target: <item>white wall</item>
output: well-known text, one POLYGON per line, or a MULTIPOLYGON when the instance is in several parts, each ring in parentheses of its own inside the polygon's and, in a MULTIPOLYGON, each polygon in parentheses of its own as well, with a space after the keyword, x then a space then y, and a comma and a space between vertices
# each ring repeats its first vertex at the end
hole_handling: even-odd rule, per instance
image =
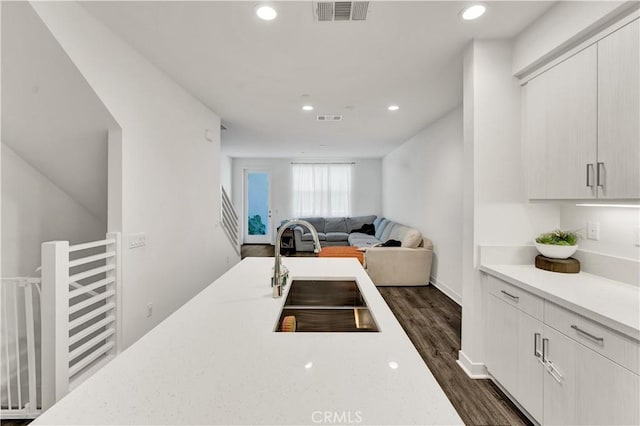
MULTIPOLYGON (((123 250, 123 319, 125 345, 129 345, 213 281, 238 260, 218 224, 220 213, 220 198, 219 117, 156 68, 94 18, 79 4, 71 2, 33 2, 32 6, 121 127, 122 231, 126 248, 128 235, 141 232, 146 233, 146 247, 123 250), (205 129, 213 129, 218 138, 212 142, 205 139, 205 129), (153 303, 153 317, 146 318, 147 303, 153 303)), ((110 191, 109 197, 117 197, 119 191, 110 191)))
POLYGON ((20 157, 9 147, 2 143, 1 161, 2 203, 2 276, 39 276, 34 270, 41 265, 40 248, 43 241, 66 240, 75 243, 104 239, 107 225, 78 203, 20 157))
POLYGON ((434 258, 431 282, 459 304, 462 302, 462 237, 463 119, 462 107, 460 106, 426 128, 384 157, 382 166, 383 184, 383 215, 395 221, 420 229, 424 237, 432 240, 434 244, 434 258))
MULTIPOLYGON (((272 222, 274 229, 283 220, 293 217, 293 195, 291 162, 295 159, 247 158, 233 158, 233 177, 232 182, 233 192, 232 201, 241 218, 244 217, 243 207, 244 203, 244 169, 271 171, 271 186, 272 222)), ((382 182, 381 173, 382 163, 381 159, 342 159, 341 161, 354 161, 352 205, 352 216, 367 215, 380 215, 382 210, 382 182)), ((339 160, 330 160, 334 162, 339 160)))
POLYGON ((613 256, 640 261, 640 247, 636 246, 635 236, 640 223, 640 210, 636 208, 602 207, 580 207, 572 203, 562 205, 560 224, 563 229, 576 230, 580 231, 581 236, 586 236, 586 230, 587 222, 594 222, 599 224, 600 230, 600 239, 596 241, 583 238, 579 240, 580 249, 613 256))
POLYGON ((224 188, 229 196, 231 197, 232 191, 233 190, 232 185, 233 166, 233 162, 232 158, 224 153, 221 153, 220 160, 220 168, 221 184, 224 188))
POLYGON ((521 102, 519 82, 511 75, 512 47, 510 41, 494 40, 476 40, 465 50, 464 73, 464 194, 463 233, 462 344, 459 361, 472 375, 484 373, 484 343, 483 331, 484 309, 483 284, 478 270, 478 246, 491 244, 508 245, 530 244, 537 234, 559 226, 559 210, 557 205, 528 204, 524 190, 523 160, 521 149, 520 109, 521 102))
POLYGON ((568 47, 578 42, 607 21, 620 14, 624 13, 637 2, 627 1, 560 1, 516 37, 514 47, 512 70, 514 75, 526 74, 529 70, 545 62, 552 56, 557 54, 568 47))

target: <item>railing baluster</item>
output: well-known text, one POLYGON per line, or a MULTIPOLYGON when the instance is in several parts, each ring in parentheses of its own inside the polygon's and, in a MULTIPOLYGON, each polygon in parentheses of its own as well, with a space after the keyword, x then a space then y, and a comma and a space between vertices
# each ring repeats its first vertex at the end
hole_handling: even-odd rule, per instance
POLYGON ((34 284, 28 283, 25 288, 25 309, 26 327, 28 374, 28 380, 29 406, 31 411, 36 411, 37 409, 36 367, 36 354, 35 337, 33 301, 33 292, 32 285, 36 285, 34 284))
MULTIPOLYGON (((7 343, 4 345, 5 353, 5 374, 7 386, 7 392, 8 404, 9 410, 13 408, 12 394, 11 389, 11 383, 9 349, 9 335, 8 330, 9 326, 7 314, 7 310, 3 308, 4 334, 4 341, 7 343)), ((2 300, 7 300, 6 295, 6 288, 3 284, 2 289, 2 300)))
POLYGON ((13 300, 14 328, 16 365, 17 396, 18 409, 23 409, 22 400, 21 366, 20 359, 21 357, 19 343, 20 341, 18 312, 18 284, 13 286, 13 300))

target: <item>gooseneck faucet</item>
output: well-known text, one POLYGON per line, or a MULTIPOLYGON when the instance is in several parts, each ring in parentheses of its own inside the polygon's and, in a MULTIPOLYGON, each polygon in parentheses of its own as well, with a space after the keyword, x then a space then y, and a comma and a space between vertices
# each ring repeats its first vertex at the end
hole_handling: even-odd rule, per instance
POLYGON ((282 297, 282 287, 284 287, 288 278, 288 270, 282 264, 281 259, 280 248, 282 236, 285 230, 292 225, 301 225, 307 227, 311 233, 314 241, 314 252, 318 254, 321 250, 321 247, 317 231, 313 225, 307 221, 299 219, 288 220, 285 224, 280 226, 275 243, 275 257, 274 272, 271 283, 273 290, 273 298, 277 298, 282 297))

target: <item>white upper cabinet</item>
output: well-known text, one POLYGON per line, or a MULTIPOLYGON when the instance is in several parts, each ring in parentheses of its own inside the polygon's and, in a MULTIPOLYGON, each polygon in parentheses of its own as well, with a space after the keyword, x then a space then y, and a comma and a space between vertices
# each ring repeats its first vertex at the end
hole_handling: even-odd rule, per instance
POLYGON ((600 41, 598 45, 598 136, 597 155, 600 178, 598 190, 598 198, 620 199, 640 198, 640 43, 640 23, 636 20, 600 41))
POLYGON ((597 124, 597 46, 593 45, 571 57, 527 83, 525 95, 526 127, 525 139, 528 153, 527 159, 529 172, 529 198, 552 199, 582 199, 595 197, 595 175, 597 124), (590 182, 586 181, 589 173, 590 182))
POLYGON ((639 21, 635 20, 549 69, 528 82, 523 89, 524 114, 523 137, 528 186, 528 199, 640 199, 640 68, 640 44, 639 21))

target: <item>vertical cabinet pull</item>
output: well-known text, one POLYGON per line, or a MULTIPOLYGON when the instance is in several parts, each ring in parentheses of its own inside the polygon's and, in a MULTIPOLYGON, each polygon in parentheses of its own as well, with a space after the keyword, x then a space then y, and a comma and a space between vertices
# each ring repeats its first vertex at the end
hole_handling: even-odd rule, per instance
POLYGON ((539 333, 534 333, 534 355, 536 358, 540 358, 542 356, 539 350, 538 349, 538 343, 540 340, 541 334, 539 333))
POLYGON ((594 165, 592 163, 588 163, 587 165, 586 163, 586 186, 592 188, 593 188, 594 184, 592 178, 594 165))
POLYGON ((596 183, 598 187, 604 187, 605 183, 604 181, 605 179, 605 173, 604 162, 597 162, 596 179, 596 183))
POLYGON ((542 361, 546 363, 548 359, 547 357, 548 353, 548 343, 549 339, 547 338, 543 338, 542 341, 542 361))

